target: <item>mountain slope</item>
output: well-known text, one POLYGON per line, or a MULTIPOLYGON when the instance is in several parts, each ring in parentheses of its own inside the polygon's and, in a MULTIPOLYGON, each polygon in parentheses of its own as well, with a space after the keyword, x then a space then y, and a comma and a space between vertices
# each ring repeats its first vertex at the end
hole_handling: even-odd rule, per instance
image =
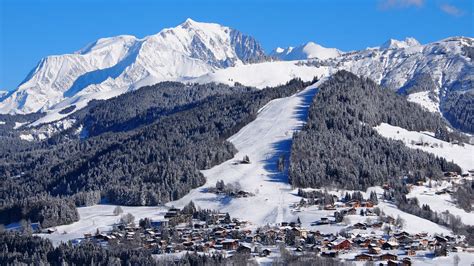
POLYGON ((201 23, 188 19, 182 24, 174 28, 165 29, 158 33, 141 39, 131 36, 123 36, 101 39, 73 54, 45 57, 11 96, 0 103, 0 113, 27 113, 63 108, 73 103, 81 108, 91 99, 103 99, 112 97, 127 91, 166 80, 174 80, 199 76, 220 68, 242 64, 248 62, 257 62, 265 58, 265 54, 259 44, 251 37, 230 28, 210 23, 201 23))
POLYGON ((424 131, 439 132, 445 129, 445 124, 439 116, 425 111, 415 104, 408 102, 402 97, 392 92, 381 88, 369 79, 360 78, 351 73, 344 71, 340 71, 331 77, 320 89, 313 101, 309 110, 308 121, 302 131, 294 136, 291 154, 289 177, 291 184, 297 187, 310 187, 317 188, 327 186, 341 187, 347 189, 353 189, 364 190, 371 186, 381 185, 385 182, 400 183, 400 178, 406 176, 415 180, 430 177, 442 177, 444 171, 454 171, 461 172, 460 167, 427 153, 405 147, 403 143, 388 140, 377 134, 373 127, 383 122, 398 126, 415 131, 424 131))
MULTIPOLYGON (((203 184, 205 180, 199 170, 208 168, 231 158, 237 150, 226 139, 255 118, 258 110, 271 100, 293 94, 310 84, 298 80, 294 80, 286 85, 260 90, 241 87, 231 88, 224 86, 208 87, 196 85, 187 85, 168 82, 157 84, 157 88, 141 88, 142 92, 128 93, 120 97, 95 104, 90 108, 84 110, 87 114, 76 113, 79 120, 83 114, 83 127, 91 131, 92 136, 83 140, 59 136, 44 142, 27 143, 22 147, 22 142, 16 143, 20 148, 14 150, 8 145, 0 147, 0 193, 2 199, 0 211, 0 223, 7 224, 22 219, 30 219, 28 210, 33 208, 40 213, 47 207, 48 201, 40 200, 49 197, 56 201, 64 200, 79 205, 95 204, 104 197, 111 203, 127 205, 155 205, 177 199, 183 196, 191 189, 203 184), (141 94, 150 99, 143 108, 134 108, 135 98, 141 94), (117 130, 124 121, 135 121, 139 125, 124 131, 124 127, 117 130), (204 89, 203 94, 193 92, 198 89, 204 89), (103 119, 102 124, 93 122, 97 119, 103 119)), ((61 219, 48 222, 47 219, 41 223, 60 224, 61 219)), ((69 132, 60 132, 63 136, 69 132)))

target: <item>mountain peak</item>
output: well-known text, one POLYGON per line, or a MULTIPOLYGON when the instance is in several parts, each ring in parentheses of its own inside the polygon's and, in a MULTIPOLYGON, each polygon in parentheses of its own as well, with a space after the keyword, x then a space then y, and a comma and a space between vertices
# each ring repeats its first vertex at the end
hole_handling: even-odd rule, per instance
POLYGON ((279 58, 279 59, 288 61, 293 60, 301 60, 313 58, 324 60, 336 57, 342 54, 338 49, 332 48, 327 48, 320 45, 314 42, 308 42, 297 47, 289 47, 284 49, 279 47, 271 52, 271 56, 279 58))
POLYGON ((74 103, 81 108, 85 106, 89 100, 97 98, 109 98, 134 89, 162 81, 176 80, 201 76, 221 68, 229 67, 251 62, 259 62, 266 59, 263 49, 255 39, 236 30, 218 24, 197 22, 189 18, 184 22, 176 27, 164 29, 158 33, 139 39, 133 36, 125 35, 99 39, 73 54, 50 56, 42 59, 25 80, 15 91, 2 98, 0 102, 0 113, 28 113, 40 111, 51 113, 57 112, 74 103))
POLYGON ((390 39, 388 40, 380 46, 380 49, 394 49, 405 48, 415 46, 419 46, 420 44, 415 38, 411 37, 408 37, 404 39, 406 40, 400 41, 402 40, 390 39))

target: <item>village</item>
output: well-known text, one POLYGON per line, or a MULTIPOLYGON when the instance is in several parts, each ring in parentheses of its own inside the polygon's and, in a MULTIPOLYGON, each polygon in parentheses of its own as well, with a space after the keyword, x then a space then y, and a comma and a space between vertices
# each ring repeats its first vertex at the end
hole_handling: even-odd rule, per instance
POLYGON ((318 191, 299 190, 297 195, 301 196, 301 201, 292 205, 295 212, 301 211, 310 206, 316 206, 326 212, 330 211, 334 214, 322 217, 311 224, 312 226, 329 225, 345 225, 344 229, 339 232, 326 233, 318 230, 307 229, 302 226, 300 219, 257 227, 249 222, 212 210, 200 210, 191 202, 182 209, 174 208, 168 209, 161 220, 141 219, 136 224, 132 215, 125 213, 111 231, 84 234, 84 238, 76 241, 90 240, 105 245, 116 245, 123 244, 147 249, 158 256, 169 254, 182 254, 188 252, 196 252, 206 254, 222 254, 226 256, 245 255, 251 258, 270 258, 280 256, 283 249, 295 255, 310 254, 356 262, 379 262, 383 265, 411 265, 416 258, 432 258, 465 251, 472 252, 462 236, 437 234, 431 235, 425 232, 409 233, 403 230, 403 219, 386 215, 377 208, 378 201, 376 193, 371 193, 369 198, 364 198, 360 192, 348 193, 341 197, 318 191), (348 217, 359 217, 359 219, 348 219, 348 217))

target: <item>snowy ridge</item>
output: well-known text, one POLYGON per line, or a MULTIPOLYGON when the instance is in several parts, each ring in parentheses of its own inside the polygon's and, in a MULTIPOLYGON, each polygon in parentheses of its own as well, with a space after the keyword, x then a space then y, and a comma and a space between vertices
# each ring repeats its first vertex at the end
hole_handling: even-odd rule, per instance
POLYGON ((296 62, 268 62, 232 67, 213 72, 191 80, 193 82, 204 83, 215 82, 233 85, 236 81, 247 86, 253 86, 259 88, 271 87, 283 84, 294 78, 300 78, 305 81, 310 81, 315 77, 326 76, 330 74, 330 69, 327 67, 315 68, 307 66, 294 64, 296 62))
POLYGON ((408 37, 403 41, 392 39, 387 40, 385 43, 380 46, 380 49, 393 49, 406 48, 414 46, 419 46, 420 44, 417 40, 411 37, 408 37))
POLYGON ((294 60, 317 59, 324 60, 338 57, 343 53, 339 50, 334 48, 327 48, 313 42, 309 42, 305 44, 297 47, 289 47, 284 49, 279 47, 274 50, 270 53, 270 56, 277 58, 281 60, 289 61, 294 60))
POLYGON ((465 48, 474 46, 474 39, 462 37, 455 37, 424 45, 418 45, 394 49, 373 49, 347 53, 343 55, 335 61, 335 66, 340 69, 344 69, 359 75, 365 76, 390 89, 397 90, 403 86, 417 75, 423 73, 430 74, 434 81, 441 89, 440 94, 452 87, 456 82, 468 84, 472 81, 473 77, 471 73, 474 70, 472 60, 466 55, 465 48))

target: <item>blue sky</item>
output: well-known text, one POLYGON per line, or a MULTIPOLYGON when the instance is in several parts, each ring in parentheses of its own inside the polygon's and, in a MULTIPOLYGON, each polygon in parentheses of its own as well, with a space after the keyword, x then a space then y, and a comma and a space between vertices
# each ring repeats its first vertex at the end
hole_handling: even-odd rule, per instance
POLYGON ((70 53, 79 49, 99 38, 125 34, 129 34, 141 37, 159 32, 162 28, 176 26, 189 17, 197 21, 214 22, 234 28, 255 37, 267 51, 279 46, 297 45, 309 41, 314 41, 328 47, 334 47, 344 50, 361 49, 370 46, 376 46, 391 38, 402 39, 411 35, 422 43, 426 43, 447 37, 461 35, 473 37, 473 0, 328 0, 314 1, 278 0, 238 0, 223 1, 215 0, 193 1, 111 0, 0 0, 0 89, 14 89, 36 65, 41 58, 48 55, 70 53))

